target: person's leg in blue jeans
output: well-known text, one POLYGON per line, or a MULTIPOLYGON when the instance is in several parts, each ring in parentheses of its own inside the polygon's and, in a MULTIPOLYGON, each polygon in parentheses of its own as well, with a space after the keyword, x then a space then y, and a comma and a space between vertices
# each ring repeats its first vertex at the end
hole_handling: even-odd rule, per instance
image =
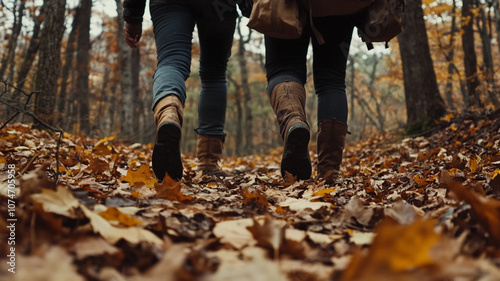
POLYGON ((158 179, 162 181, 167 173, 170 178, 179 181, 182 177, 183 169, 180 148, 183 109, 186 97, 186 91, 185 80, 189 77, 191 60, 191 43, 195 20, 194 16, 186 5, 174 5, 164 1, 151 0, 150 9, 152 19, 157 51, 157 67, 153 79, 153 104, 154 116, 157 127, 156 135, 152 158, 153 171, 158 179))
POLYGON ((311 164, 308 147, 310 136, 310 131, 305 112, 305 105, 306 95, 304 85, 306 81, 306 58, 310 37, 308 28, 305 28, 301 38, 290 40, 279 39, 265 36, 266 52, 266 70, 268 82, 268 92, 271 104, 277 118, 279 124, 281 136, 284 142, 284 149, 281 161, 281 174, 285 179, 289 173, 298 179, 309 179, 311 175, 311 164))
POLYGON ((226 72, 228 60, 231 54, 231 50, 237 15, 236 10, 224 13, 221 17, 216 13, 212 6, 204 6, 202 15, 197 19, 197 23, 200 46, 200 65, 199 72, 201 80, 201 90, 198 105, 198 120, 199 125, 196 131, 198 133, 197 148, 198 169, 205 174, 220 176, 225 176, 218 163, 222 155, 223 146, 225 138, 224 130, 227 101, 227 89, 226 72))
POLYGON ((197 155, 200 161, 199 169, 206 171, 219 170, 217 163, 220 157, 222 148, 224 123, 227 100, 227 88, 225 78, 225 72, 233 37, 236 15, 236 10, 223 21, 220 20, 209 0, 198 1, 151 0, 150 9, 152 17, 157 49, 158 65, 154 75, 153 88, 153 108, 157 125, 157 135, 153 152, 153 169, 157 177, 162 180, 166 172, 174 180, 180 180, 182 176, 182 164, 180 150, 180 145, 183 107, 186 99, 186 89, 185 82, 190 73, 192 36, 195 24, 198 26, 200 42, 200 75, 202 82, 202 89, 199 104, 199 126, 197 130, 199 134, 197 155))
POLYGON ((346 72, 346 67, 352 35, 354 23, 354 16, 330 16, 332 17, 314 18, 314 24, 325 40, 325 44, 319 45, 316 40, 313 40, 313 72, 315 89, 318 100, 318 127, 317 142, 318 164, 317 168, 318 178, 322 178, 328 183, 335 183, 339 175, 340 168, 347 130, 348 107, 347 104, 345 80, 346 72))

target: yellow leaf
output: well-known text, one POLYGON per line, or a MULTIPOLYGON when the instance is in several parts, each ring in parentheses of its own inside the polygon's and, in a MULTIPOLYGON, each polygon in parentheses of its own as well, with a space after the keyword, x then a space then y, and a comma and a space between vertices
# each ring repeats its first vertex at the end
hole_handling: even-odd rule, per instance
POLYGON ((140 182, 144 183, 147 187, 152 188, 154 188, 155 184, 157 184, 157 179, 153 178, 148 165, 143 164, 139 168, 139 169, 135 171, 131 169, 127 170, 127 174, 126 176, 122 176, 120 180, 128 182, 131 186, 135 184, 136 182, 140 182))
POLYGON ((420 176, 421 175, 416 175, 413 177, 413 181, 415 181, 418 185, 419 187, 423 187, 427 185, 427 182, 425 178, 420 176))
POLYGON ((99 213, 100 216, 109 221, 116 221, 125 226, 133 226, 142 225, 143 223, 139 220, 133 217, 128 215, 121 212, 115 207, 109 207, 106 211, 99 213))
POLYGON ((335 188, 325 188, 327 189, 323 189, 318 191, 313 194, 313 196, 319 196, 323 197, 335 191, 335 188))
POLYGON ((496 168, 498 169, 496 169, 491 173, 490 174, 491 179, 495 179, 499 174, 500 176, 500 169, 496 168))
POLYGON ((448 122, 454 117, 454 114, 452 113, 447 114, 444 118, 443 116, 442 120, 448 122))
POLYGON ((476 155, 472 155, 472 157, 470 159, 469 164, 471 172, 475 173, 478 170, 479 166, 478 159, 477 161, 477 157, 476 155))
POLYGON ((457 131, 457 126, 454 122, 450 127, 451 130, 453 131, 457 131))

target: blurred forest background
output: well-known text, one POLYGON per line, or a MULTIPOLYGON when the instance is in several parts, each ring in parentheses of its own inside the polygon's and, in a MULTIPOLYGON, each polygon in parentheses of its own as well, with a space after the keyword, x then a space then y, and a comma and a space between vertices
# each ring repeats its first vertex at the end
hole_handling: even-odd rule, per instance
MULTIPOLYGON (((156 66, 156 51, 150 19, 146 13, 139 49, 131 50, 123 40, 122 0, 0 0, 0 125, 8 122, 41 123, 32 117, 37 115, 44 123, 69 133, 95 137, 117 136, 121 141, 149 143, 154 140, 155 128, 151 108, 152 76, 156 66)), ((382 43, 370 52, 354 31, 348 62, 346 86, 349 103, 349 141, 359 140, 380 132, 404 129, 408 132, 418 132, 448 112, 462 113, 474 110, 493 110, 499 107, 500 12, 498 0, 406 0, 405 31, 396 39, 390 40, 387 50, 382 43)), ((266 84, 264 62, 263 36, 248 29, 245 18, 240 17, 235 31, 233 51, 227 75, 229 88, 227 113, 225 155, 241 155, 264 152, 281 145, 276 119, 265 94, 266 84)), ((188 97, 184 114, 182 153, 194 152, 196 147, 197 103, 200 87, 198 72, 199 49, 195 30, 193 38, 191 77, 187 81, 188 97)), ((313 130, 313 143, 316 130, 316 100, 312 79, 308 79, 307 115, 313 130)))

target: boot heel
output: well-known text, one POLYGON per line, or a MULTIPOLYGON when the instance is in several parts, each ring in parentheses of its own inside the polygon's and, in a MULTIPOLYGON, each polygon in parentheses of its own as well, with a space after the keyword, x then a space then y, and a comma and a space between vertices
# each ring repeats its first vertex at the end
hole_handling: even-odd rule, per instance
POLYGON ((173 180, 180 181, 182 177, 183 169, 180 150, 181 130, 177 124, 173 122, 166 122, 161 125, 157 133, 157 140, 154 146, 152 158, 153 170, 157 178, 161 181, 164 179, 166 172, 173 180))
POLYGON ((299 123, 292 126, 289 131, 286 140, 281 163, 281 173, 284 178, 286 172, 288 172, 295 176, 300 180, 305 180, 310 178, 312 170, 310 157, 309 155, 308 146, 310 138, 310 131, 306 124, 299 123))

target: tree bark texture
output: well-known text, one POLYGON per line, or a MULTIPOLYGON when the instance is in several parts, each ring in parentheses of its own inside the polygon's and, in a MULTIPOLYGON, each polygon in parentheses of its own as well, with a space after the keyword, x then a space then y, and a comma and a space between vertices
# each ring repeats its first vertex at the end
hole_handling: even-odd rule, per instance
POLYGON ((39 57, 35 79, 35 90, 39 92, 36 96, 35 109, 35 114, 49 124, 53 124, 53 118, 52 114, 55 107, 55 101, 57 92, 58 80, 60 72, 60 57, 61 41, 63 36, 65 15, 66 0, 44 0, 45 9, 50 12, 45 14, 43 26, 41 33, 39 57))
POLYGON ((421 0, 407 1, 403 18, 404 30, 398 37, 402 61, 405 93, 407 116, 407 126, 409 130, 418 130, 424 127, 434 120, 442 116, 446 111, 444 101, 440 95, 429 47, 421 0))
POLYGON ((90 98, 89 79, 89 75, 90 67, 89 63, 90 57, 90 21, 92 4, 92 0, 80 0, 80 14, 78 18, 77 50, 76 62, 77 66, 76 95, 78 101, 80 125, 80 132, 86 135, 90 134, 90 113, 89 102, 90 98))
POLYGON ((134 107, 133 100, 134 90, 132 86, 131 48, 125 42, 123 29, 124 25, 123 18, 123 7, 122 0, 116 0, 117 8, 117 21, 118 25, 117 32, 117 43, 119 51, 120 70, 121 76, 120 80, 121 94, 121 119, 120 123, 121 127, 121 134, 123 138, 129 138, 134 135, 133 128, 133 113, 134 107))
POLYGON ((32 37, 22 63, 18 72, 17 79, 17 88, 23 89, 27 76, 30 71, 34 61, 39 49, 40 43, 40 31, 42 22, 42 18, 44 17, 45 10, 42 4, 39 14, 33 17, 34 25, 32 37))
MULTIPOLYGON (((74 12, 74 16, 71 30, 68 36, 67 44, 65 52, 64 63, 61 73, 61 85, 58 97, 58 122, 61 124, 65 123, 63 120, 65 117, 68 118, 73 115, 69 115, 69 104, 72 99, 68 95, 68 84, 71 80, 69 79, 71 70, 74 65, 74 55, 76 48, 76 36, 77 32, 81 8, 77 7, 74 12)), ((66 126, 62 127, 67 130, 70 129, 66 126)))
POLYGON ((10 37, 7 44, 7 49, 2 58, 0 65, 0 79, 5 79, 11 83, 14 81, 9 80, 9 77, 5 77, 6 72, 10 65, 10 72, 13 73, 14 63, 14 59, 15 51, 17 47, 17 40, 21 31, 22 25, 23 16, 25 7, 24 1, 17 1, 17 0, 13 2, 14 20, 13 18, 12 31, 10 37))
POLYGON ((488 24, 483 6, 479 10, 479 16, 477 19, 477 28, 480 34, 481 39, 482 43, 483 59, 483 67, 482 65, 484 79, 488 82, 486 91, 491 102, 495 107, 499 107, 499 102, 496 96, 496 88, 494 76, 494 65, 492 53, 491 39, 491 35, 488 30, 488 24))
POLYGON ((253 121, 251 92, 248 80, 248 71, 246 63, 245 52, 246 52, 245 45, 249 42, 250 36, 248 36, 246 40, 242 34, 241 27, 241 16, 237 23, 237 28, 239 36, 238 45, 238 57, 237 55, 240 70, 241 82, 241 87, 243 94, 243 105, 245 114, 244 121, 245 134, 244 151, 246 153, 253 153, 254 145, 253 139, 254 135, 253 128, 253 121))
POLYGON ((478 95, 476 91, 479 86, 479 83, 477 69, 477 59, 476 52, 474 46, 475 42, 474 37, 473 22, 474 24, 474 16, 471 10, 473 4, 473 0, 463 0, 461 25, 463 30, 462 37, 462 43, 464 54, 464 64, 467 86, 467 94, 468 98, 467 105, 471 104, 480 106, 481 102, 478 95))

